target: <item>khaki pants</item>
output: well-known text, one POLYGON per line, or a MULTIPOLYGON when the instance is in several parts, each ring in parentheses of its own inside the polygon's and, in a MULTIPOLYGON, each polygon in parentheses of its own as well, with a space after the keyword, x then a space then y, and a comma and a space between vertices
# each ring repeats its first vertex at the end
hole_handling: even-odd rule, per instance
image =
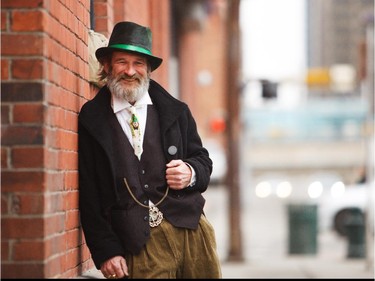
POLYGON ((197 229, 193 230, 178 228, 171 225, 165 218, 159 226, 151 229, 151 237, 144 248, 139 255, 128 256, 126 260, 129 270, 129 278, 190 278, 188 279, 197 278, 205 279, 214 278, 222 278, 220 264, 216 250, 216 240, 213 228, 204 215, 202 215, 197 229))

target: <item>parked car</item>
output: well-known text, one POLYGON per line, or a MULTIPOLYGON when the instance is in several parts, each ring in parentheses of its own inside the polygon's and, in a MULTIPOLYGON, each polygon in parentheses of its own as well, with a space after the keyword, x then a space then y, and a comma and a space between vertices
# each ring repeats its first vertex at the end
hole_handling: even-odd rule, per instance
POLYGON ((360 220, 365 224, 367 210, 370 204, 370 185, 365 183, 357 184, 345 186, 345 188, 341 195, 333 196, 335 195, 330 192, 321 197, 319 207, 319 218, 321 221, 320 225, 324 228, 329 228, 335 231, 340 235, 345 236, 346 234, 347 224, 351 215, 355 212, 361 216, 360 220))
POLYGON ((351 185, 345 185, 341 180, 339 175, 328 173, 317 173, 306 177, 306 180, 299 182, 287 177, 286 175, 278 174, 268 174, 255 180, 256 184, 254 191, 259 198, 267 198, 271 196, 276 196, 285 201, 286 204, 292 203, 317 205, 318 227, 320 231, 332 230, 336 232, 340 235, 345 236, 347 227, 350 217, 354 212, 359 216, 356 218, 364 223, 368 220, 367 215, 372 216, 374 212, 370 212, 369 207, 374 208, 374 203, 375 186, 368 183, 359 183, 351 185))

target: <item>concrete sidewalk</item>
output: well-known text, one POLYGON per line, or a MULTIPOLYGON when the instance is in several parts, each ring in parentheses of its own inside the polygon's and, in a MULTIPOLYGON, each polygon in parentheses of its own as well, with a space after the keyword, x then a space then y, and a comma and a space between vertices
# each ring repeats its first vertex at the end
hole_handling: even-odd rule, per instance
MULTIPOLYGON (((230 262, 222 262, 222 273, 224 279, 239 278, 269 278, 273 279, 282 278, 331 278, 346 279, 350 278, 357 279, 374 279, 374 268, 366 265, 362 259, 356 260, 345 260, 335 261, 313 257, 289 257, 282 260, 278 259, 260 260, 249 262, 238 263, 230 262)), ((99 270, 92 269, 80 277, 82 279, 105 279, 99 270)))
POLYGON ((223 263, 222 272, 223 270, 223 278, 307 278, 336 278, 340 279, 353 278, 365 278, 374 279, 374 267, 371 268, 366 265, 363 260, 342 260, 338 261, 326 260, 314 257, 288 257, 282 260, 278 259, 258 260, 252 262, 238 263, 223 263))

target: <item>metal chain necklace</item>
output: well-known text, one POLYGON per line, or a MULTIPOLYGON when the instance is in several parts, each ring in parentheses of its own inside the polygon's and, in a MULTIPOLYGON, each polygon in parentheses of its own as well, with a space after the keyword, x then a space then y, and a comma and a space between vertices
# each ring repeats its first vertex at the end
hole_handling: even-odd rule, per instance
POLYGON ((149 224, 151 227, 155 227, 159 225, 162 222, 163 218, 163 213, 156 207, 167 197, 169 189, 168 185, 165 193, 159 202, 158 202, 152 206, 146 205, 142 203, 135 197, 130 188, 127 182, 126 178, 124 178, 124 182, 132 198, 133 198, 135 202, 141 206, 149 209, 149 224))

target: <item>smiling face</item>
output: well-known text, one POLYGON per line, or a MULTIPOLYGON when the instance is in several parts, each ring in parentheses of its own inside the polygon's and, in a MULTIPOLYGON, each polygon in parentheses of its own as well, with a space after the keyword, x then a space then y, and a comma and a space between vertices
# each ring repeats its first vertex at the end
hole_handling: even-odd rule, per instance
POLYGON ((109 74, 107 84, 112 94, 116 95, 118 98, 122 98, 133 104, 148 90, 150 75, 150 68, 146 57, 144 56, 128 52, 118 52, 113 52, 111 60, 104 64, 105 71, 109 74))

